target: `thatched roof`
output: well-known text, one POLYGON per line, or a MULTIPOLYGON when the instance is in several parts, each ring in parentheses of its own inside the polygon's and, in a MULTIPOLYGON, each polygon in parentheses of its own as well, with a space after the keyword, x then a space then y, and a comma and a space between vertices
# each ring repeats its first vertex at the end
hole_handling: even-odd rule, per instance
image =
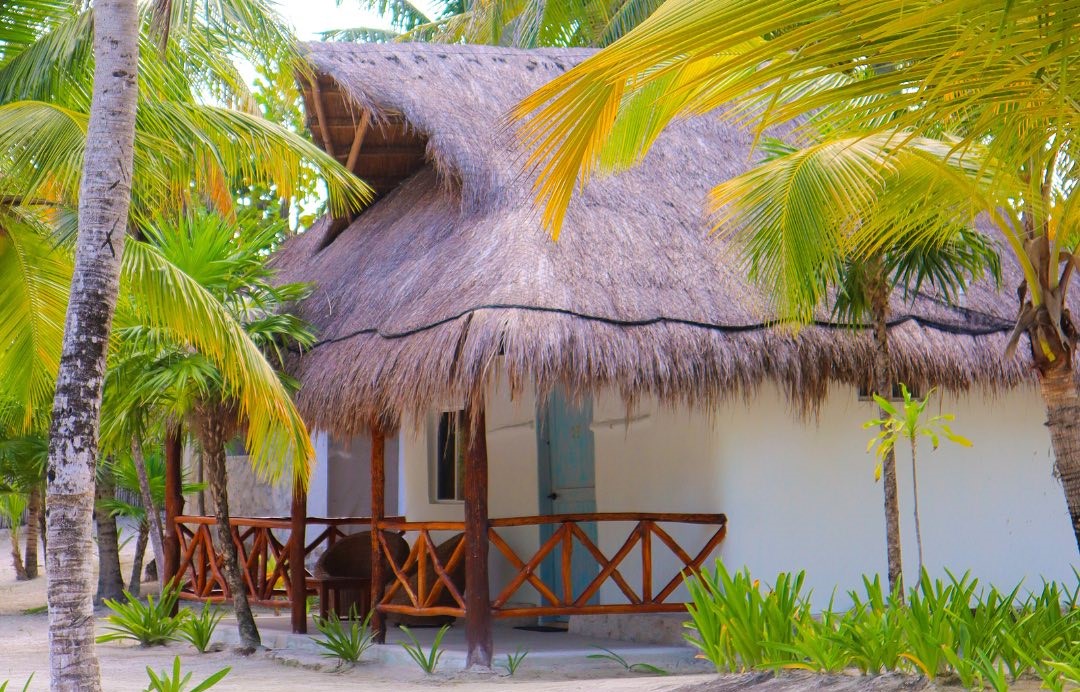
MULTIPOLYGON (((702 117, 668 128, 640 168, 593 184, 573 199, 561 239, 553 243, 541 228, 510 135, 499 127, 503 114, 521 98, 588 55, 588 51, 410 44, 370 45, 320 43, 309 46, 309 57, 319 76, 317 89, 304 92, 314 138, 378 187, 380 199, 346 227, 324 220, 288 243, 275 260, 285 280, 315 281, 318 289, 301 310, 319 331, 319 344, 296 359, 292 372, 303 382, 297 401, 310 424, 342 432, 355 432, 374 420, 394 425, 405 414, 464 399, 497 371, 505 372, 514 391, 532 382, 542 392, 561 382, 577 393, 613 387, 629 401, 645 395, 706 408, 774 379, 799 403, 810 404, 824 396, 830 383, 867 384, 873 355, 868 335, 825 323, 794 335, 768 327, 771 318, 760 291, 749 283, 731 248, 707 237, 702 205, 709 187, 751 165, 749 135, 716 117, 702 117)), ((890 335, 896 377, 913 386, 993 390, 1030 380, 1024 359, 1004 360, 1003 349, 1017 309, 1015 295, 978 284, 966 293, 966 309, 954 309, 927 295, 905 304, 899 293, 893 297, 890 335)), ((1006 265, 1006 287, 1017 285, 1017 269, 1006 265)))

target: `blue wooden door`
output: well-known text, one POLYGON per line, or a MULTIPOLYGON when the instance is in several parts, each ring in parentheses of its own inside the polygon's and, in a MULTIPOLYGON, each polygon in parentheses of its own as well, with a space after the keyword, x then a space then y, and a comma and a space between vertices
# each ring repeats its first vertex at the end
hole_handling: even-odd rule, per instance
MULTIPOLYGON (((542 514, 571 514, 596 512, 594 449, 591 400, 574 403, 558 388, 538 410, 538 441, 540 508, 542 514)), ((575 598, 583 592, 599 571, 595 560, 575 538, 571 568, 573 593, 575 598)), ((560 563, 561 549, 557 547, 541 564, 541 577, 560 597, 563 593, 562 574, 560 563)), ((579 524, 585 533, 595 543, 597 535, 595 522, 579 524)), ((549 538, 557 525, 542 525, 540 533, 541 544, 549 538)))

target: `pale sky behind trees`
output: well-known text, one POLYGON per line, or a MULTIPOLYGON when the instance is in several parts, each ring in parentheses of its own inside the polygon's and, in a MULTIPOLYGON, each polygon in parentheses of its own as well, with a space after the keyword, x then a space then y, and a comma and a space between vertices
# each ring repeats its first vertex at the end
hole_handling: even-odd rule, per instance
MULTIPOLYGON (((281 13, 294 27, 300 40, 320 40, 319 33, 330 29, 341 29, 361 27, 388 28, 388 23, 373 12, 360 9, 360 3, 353 0, 343 0, 340 5, 334 0, 278 0, 278 5, 281 13)), ((415 4, 428 10, 434 4, 428 0, 419 0, 415 4)))

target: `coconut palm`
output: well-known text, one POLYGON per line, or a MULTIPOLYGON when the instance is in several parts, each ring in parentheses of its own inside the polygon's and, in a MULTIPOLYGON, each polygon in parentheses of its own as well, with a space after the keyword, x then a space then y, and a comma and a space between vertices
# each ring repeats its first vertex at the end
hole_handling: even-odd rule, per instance
MULTIPOLYGON (((776 124, 795 122, 795 137, 827 127, 827 140, 817 146, 849 154, 836 160, 832 186, 816 188, 834 202, 830 221, 812 232, 787 236, 773 274, 762 278, 799 312, 810 312, 822 258, 853 251, 867 257, 896 242, 940 242, 959 225, 972 229, 975 216, 984 213, 1023 272, 1021 308, 1006 356, 1027 336, 1045 405, 1055 459, 1077 540, 1080 546, 1080 429, 1073 423, 1080 414, 1080 395, 1072 371, 1076 333, 1066 302, 1080 228, 1077 218, 1078 143, 1073 126, 1080 110, 1072 85, 1080 74, 1079 8, 1072 3, 1035 0, 855 0, 845 3, 793 0, 670 0, 626 37, 532 95, 516 112, 531 117, 521 131, 539 171, 538 196, 545 206, 545 220, 556 236, 575 185, 602 169, 630 165, 644 155, 660 130, 673 119, 728 106, 726 116, 752 123, 760 134, 776 124), (898 168, 909 171, 902 189, 882 200, 877 195, 898 178, 898 168), (937 136, 943 128, 956 138, 943 143, 937 136)), ((722 194, 713 203, 723 218, 722 194)))
MULTIPOLYGON (((43 499, 45 487, 45 464, 47 457, 47 440, 43 433, 47 426, 47 421, 39 410, 28 428, 21 419, 21 407, 7 399, 0 399, 0 490, 12 496, 7 502, 11 511, 17 509, 16 504, 25 505, 18 511, 17 522, 12 524, 12 541, 16 540, 18 529, 17 523, 22 521, 24 510, 26 515, 25 549, 20 551, 20 557, 15 567, 18 578, 35 579, 39 573, 38 548, 37 544, 41 536, 39 529, 43 518, 43 499)), ((18 549, 18 545, 12 545, 13 552, 18 549)))
MULTIPOLYGON (((995 246, 979 234, 959 225, 941 242, 902 242, 865 257, 855 253, 818 254, 813 262, 798 266, 794 271, 813 271, 818 281, 807 286, 807 294, 786 299, 783 292, 774 298, 774 308, 786 321, 808 321, 814 315, 803 311, 832 300, 832 312, 837 321, 854 326, 869 325, 873 334, 874 358, 868 389, 889 398, 895 388, 890 369, 888 323, 890 316, 890 294, 898 287, 907 298, 927 287, 951 304, 969 281, 988 275, 1000 283, 1000 265, 995 246)), ((837 160, 859 155, 856 148, 837 147, 819 132, 814 141, 825 146, 810 145, 802 150, 770 137, 762 142, 766 156, 755 169, 721 184, 713 190, 713 200, 728 212, 722 223, 745 229, 741 235, 751 277, 772 286, 787 286, 783 278, 794 269, 783 266, 785 255, 782 246, 786 239, 812 236, 830 220, 834 208, 829 194, 816 194, 816 190, 842 188, 843 180, 836 180, 837 160)), ((896 467, 892 448, 886 449, 882 457, 887 567, 890 590, 903 599, 903 572, 896 467)), ((880 201, 895 192, 887 187, 876 196, 880 201)), ((884 420, 888 411, 881 409, 878 416, 884 420)))
MULTIPOLYGON (((229 374, 198 348, 178 340, 167 330, 149 330, 136 324, 123 330, 123 364, 118 366, 116 380, 123 383, 120 406, 110 407, 109 425, 104 429, 110 436, 150 410, 160 410, 172 418, 186 417, 200 442, 218 527, 217 546, 236 610, 241 639, 246 646, 259 646, 260 640, 250 609, 230 525, 227 490, 226 447, 241 426, 247 427, 247 446, 264 476, 279 474, 266 455, 280 444, 295 444, 294 430, 267 429, 253 439, 251 429, 256 423, 231 383, 229 374)), ((313 338, 304 325, 281 308, 305 296, 308 287, 296 284, 272 285, 272 273, 266 266, 266 256, 278 241, 282 224, 231 222, 201 210, 173 223, 160 223, 145 230, 146 243, 216 302, 248 342, 265 352, 269 360, 280 366, 285 346, 310 344, 313 338)), ((293 473, 299 478, 305 469, 293 473)))
POLYGON ((378 13, 390 22, 390 30, 370 27, 331 30, 323 34, 326 39, 374 42, 397 40, 502 45, 526 48, 549 46, 574 47, 605 46, 613 42, 639 23, 660 6, 662 0, 552 0, 541 2, 527 2, 520 0, 445 0, 435 4, 432 12, 409 0, 357 0, 360 6, 378 13))
MULTIPOLYGON (((194 190, 220 202, 230 172, 259 173, 279 181, 278 190, 286 190, 301 156, 328 163, 313 147, 242 112, 195 107, 191 80, 173 79, 179 74, 193 74, 196 81, 219 88, 237 84, 236 71, 215 69, 226 61, 210 57, 291 45, 276 19, 261 0, 223 0, 213 3, 159 1, 142 17, 135 0, 98 0, 90 11, 54 3, 31 3, 44 14, 32 25, 39 35, 30 43, 25 25, 14 31, 0 23, 3 62, 0 66, 0 92, 7 94, 32 88, 48 102, 4 102, 0 107, 0 158, 4 166, 4 182, 19 206, 35 205, 39 200, 78 203, 78 229, 71 297, 67 310, 50 436, 48 562, 55 572, 49 584, 52 688, 98 690, 100 685, 93 640, 88 564, 101 391, 128 223, 164 206, 161 201, 184 202, 194 190), (78 106, 63 99, 81 94, 83 111, 78 106), (228 131, 247 131, 233 142, 228 131)), ((322 166, 332 179, 331 203, 341 211, 362 197, 362 187, 341 168, 331 164, 322 166)), ((294 424, 297 458, 310 456, 310 444, 302 439, 294 424)), ((265 428, 267 421, 255 419, 254 429, 265 428)), ((230 358, 219 349, 212 357, 230 358)), ((190 329, 207 327, 193 320, 190 329)))

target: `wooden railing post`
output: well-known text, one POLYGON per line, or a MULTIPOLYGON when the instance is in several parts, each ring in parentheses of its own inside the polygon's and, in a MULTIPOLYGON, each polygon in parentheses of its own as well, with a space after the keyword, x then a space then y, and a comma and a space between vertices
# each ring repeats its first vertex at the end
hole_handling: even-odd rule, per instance
POLYGON ((291 596, 291 624, 293 633, 307 634, 307 618, 306 605, 307 597, 305 558, 306 550, 307 492, 299 480, 294 480, 290 527, 289 575, 291 596))
POLYGON ((488 468, 485 413, 482 402, 473 410, 467 409, 462 418, 468 441, 465 462, 464 514, 466 555, 466 611, 465 615, 467 647, 466 669, 477 667, 491 669, 493 651, 491 601, 489 595, 488 560, 488 468))
POLYGON ((163 559, 164 564, 160 566, 162 583, 167 586, 177 578, 181 556, 177 521, 177 517, 183 514, 182 474, 183 437, 180 425, 171 425, 167 428, 165 443, 165 498, 164 503, 165 521, 163 543, 164 552, 163 559))
POLYGON ((384 574, 379 525, 385 514, 385 436, 381 429, 373 427, 371 438, 370 476, 371 480, 371 577, 370 605, 373 610, 371 624, 375 642, 379 644, 385 643, 386 627, 384 615, 378 611, 378 606, 383 599, 386 579, 384 574))

